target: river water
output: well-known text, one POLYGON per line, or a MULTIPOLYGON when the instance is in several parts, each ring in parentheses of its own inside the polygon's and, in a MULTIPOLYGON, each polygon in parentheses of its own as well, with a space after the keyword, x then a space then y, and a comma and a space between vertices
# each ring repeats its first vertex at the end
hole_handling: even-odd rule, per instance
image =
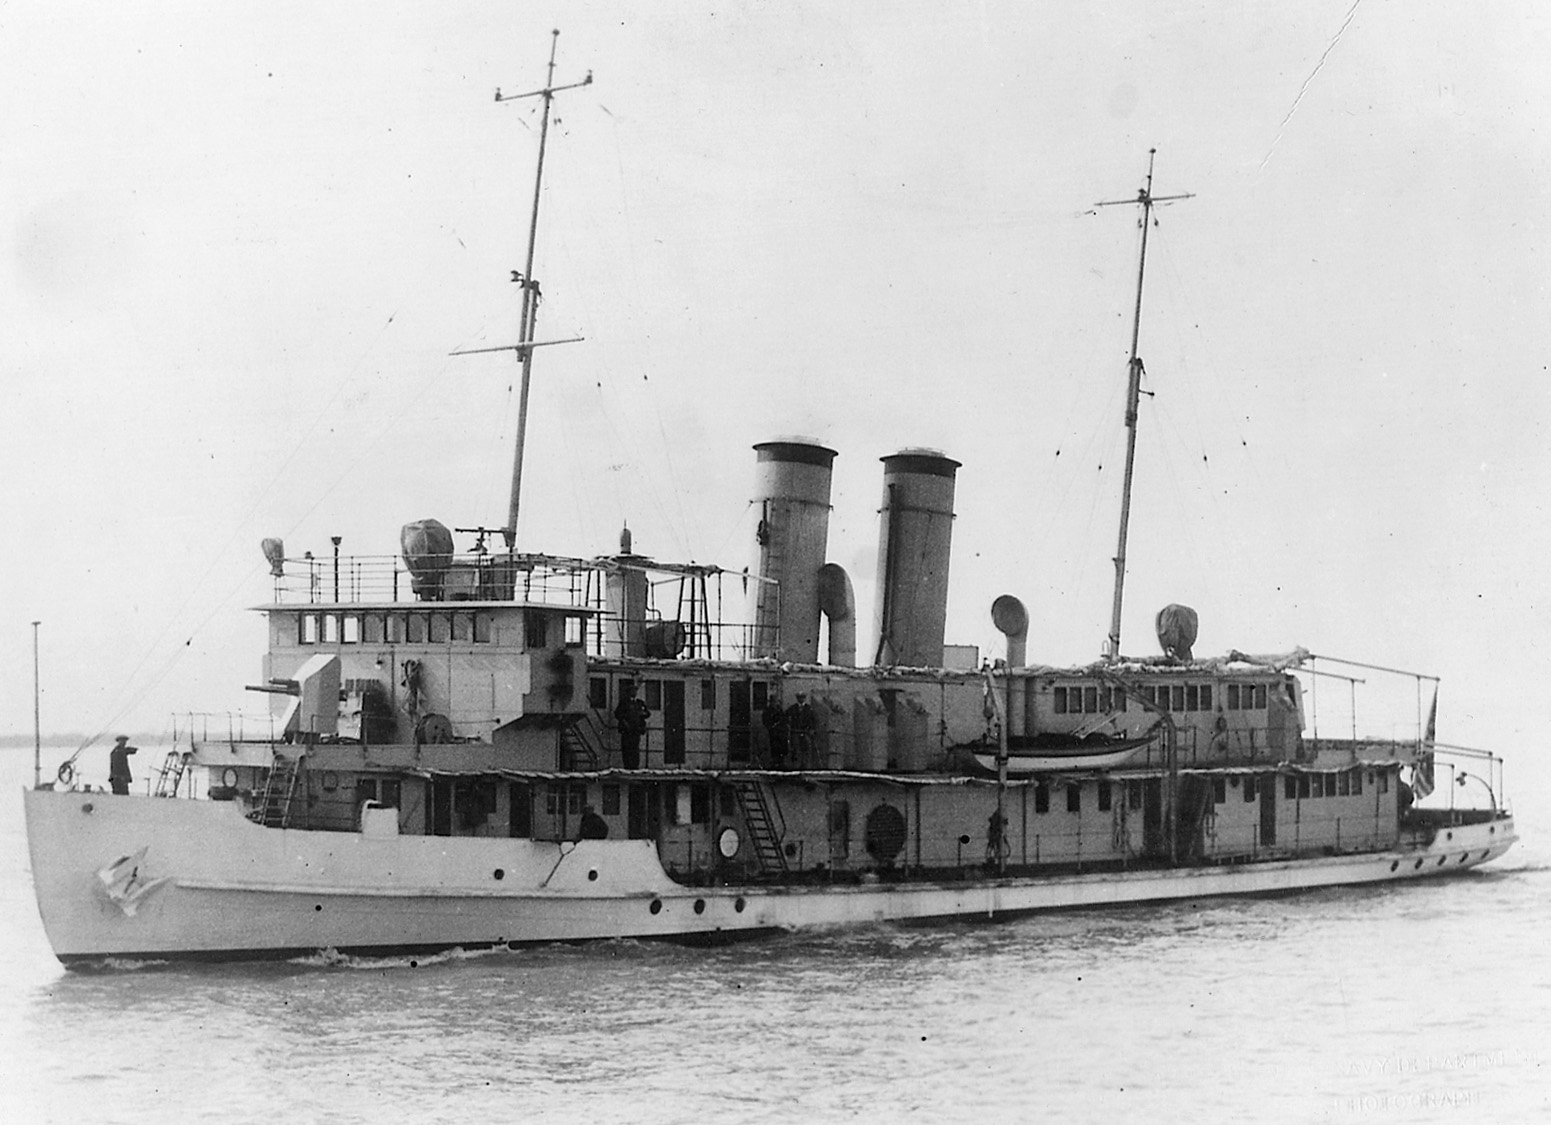
POLYGON ((1520 846, 1504 860, 1473 873, 1387 888, 1073 912, 1002 923, 870 928, 784 936, 710 951, 631 941, 386 961, 328 959, 244 966, 125 965, 112 971, 67 972, 51 957, 33 901, 18 789, 32 778, 31 752, 0 750, 0 914, 9 964, 0 987, 0 1120, 51 1122, 148 1122, 793 1121, 1449 1121, 1546 1119, 1551 1108, 1551 969, 1542 938, 1551 928, 1551 858, 1535 832, 1549 806, 1519 803, 1520 846))

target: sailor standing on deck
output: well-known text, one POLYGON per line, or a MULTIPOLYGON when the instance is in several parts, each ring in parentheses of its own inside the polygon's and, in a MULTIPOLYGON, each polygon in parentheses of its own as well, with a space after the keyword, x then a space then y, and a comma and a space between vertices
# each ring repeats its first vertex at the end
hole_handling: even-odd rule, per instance
POLYGON ((128 756, 137 753, 138 748, 128 745, 127 736, 119 735, 116 739, 116 745, 110 753, 110 768, 109 779, 113 794, 127 796, 132 780, 128 756))
POLYGON ((622 761, 625 769, 639 769, 639 750, 641 738, 647 731, 650 711, 646 704, 636 697, 634 684, 627 682, 621 687, 621 697, 615 711, 622 761))

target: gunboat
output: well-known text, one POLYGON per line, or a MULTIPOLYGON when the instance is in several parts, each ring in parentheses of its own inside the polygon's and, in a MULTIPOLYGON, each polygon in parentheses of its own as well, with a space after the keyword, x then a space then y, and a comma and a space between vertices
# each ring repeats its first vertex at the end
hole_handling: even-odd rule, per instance
MULTIPOLYGON (((804 927, 953 918, 996 919, 1053 909, 1298 890, 1456 875, 1503 855, 1516 839, 1512 816, 1499 806, 1500 758, 1436 741, 1432 710, 1410 740, 1308 735, 1301 678, 1334 661, 1308 652, 1195 658, 1195 613, 1170 605, 1157 618, 1161 657, 1123 657, 1118 635, 1141 363, 1136 357, 1148 228, 1155 197, 1151 163, 1135 204, 1143 219, 1127 409, 1128 446, 1111 631, 1102 660, 1075 668, 1029 662, 1026 610, 1009 594, 989 607, 1007 650, 990 662, 944 640, 957 460, 916 447, 883 456, 876 601, 860 667, 851 578, 825 555, 834 449, 789 437, 757 444, 750 476, 760 514, 748 572, 636 555, 627 532, 614 553, 575 558, 516 550, 523 435, 519 428, 507 525, 472 529, 465 548, 435 519, 405 525, 396 556, 292 558, 277 539, 263 543, 272 570, 263 683, 272 711, 262 731, 185 732, 145 795, 116 795, 79 784, 70 765, 23 794, 33 879, 45 932, 60 961, 287 958, 323 950, 373 955, 625 937, 707 942, 804 927), (1439 755, 1469 757, 1491 796, 1489 809, 1421 809, 1439 755)), ((556 86, 553 45, 543 109, 516 358, 522 367, 522 419, 537 340, 533 247, 552 98, 591 80, 556 86)))

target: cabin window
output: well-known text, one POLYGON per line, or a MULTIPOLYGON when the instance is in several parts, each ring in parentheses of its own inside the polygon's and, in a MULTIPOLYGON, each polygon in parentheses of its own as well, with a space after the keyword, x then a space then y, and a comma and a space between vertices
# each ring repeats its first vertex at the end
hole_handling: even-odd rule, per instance
POLYGON ((618 816, 621 808, 621 786, 617 784, 606 784, 601 787, 601 811, 604 816, 618 816))
POLYGON ((1097 791, 1098 795, 1097 799, 1099 811, 1107 811, 1111 810, 1112 800, 1111 783, 1106 779, 1101 779, 1098 783, 1097 791))
POLYGON ((401 799, 402 781, 395 779, 385 779, 380 782, 377 800, 384 806, 394 808, 400 808, 402 804, 401 799))
POLYGON ((1156 688, 1156 705, 1159 710, 1166 712, 1170 710, 1170 701, 1171 697, 1169 688, 1166 686, 1160 686, 1156 688))
POLYGON ((1066 803, 1067 811, 1071 813, 1081 813, 1080 786, 1076 783, 1069 783, 1066 787, 1066 803))
POLYGON ((1311 791, 1310 796, 1317 799, 1324 797, 1324 776, 1316 774, 1312 778, 1310 784, 1311 791))
POLYGON ((1098 692, 1096 687, 1085 687, 1083 690, 1083 708, 1086 713, 1096 713, 1098 710, 1098 692))
POLYGON ((337 614, 324 614, 323 619, 323 642, 334 644, 339 642, 340 633, 339 626, 339 618, 337 614))
POLYGON ((1199 706, 1201 710, 1212 710, 1213 705, 1212 700, 1213 694, 1211 685, 1201 685, 1199 689, 1199 706))
POLYGON ((526 611, 524 616, 526 647, 530 649, 540 649, 547 646, 547 619, 544 613, 533 611, 526 611))
POLYGON ((1257 798, 1257 780, 1255 776, 1249 775, 1244 778, 1243 787, 1244 799, 1246 803, 1254 802, 1257 798))
POLYGON ((1262 710, 1267 708, 1267 690, 1265 684, 1253 685, 1253 708, 1262 710))
POLYGON ((1186 709, 1185 704, 1185 690, 1184 685, 1172 685, 1172 711, 1182 711, 1186 709))
POLYGON ((509 824, 509 836, 516 838, 532 838, 532 794, 530 786, 524 783, 512 782, 508 788, 509 824))
POLYGON ((750 684, 751 709, 756 712, 762 712, 769 702, 769 685, 765 682, 755 681, 750 684))
POLYGON ((1221 804, 1225 803, 1227 799, 1225 778, 1218 777, 1213 779, 1213 794, 1214 804, 1221 804))
POLYGON ((1351 772, 1351 794, 1359 797, 1362 793, 1362 770, 1355 770, 1351 772))
POLYGON ((1298 790, 1297 778, 1289 774, 1285 778, 1285 799, 1292 800, 1296 799, 1298 790))
POLYGON ((1350 787, 1351 779, 1350 774, 1344 772, 1338 775, 1339 796, 1347 796, 1351 795, 1351 791, 1350 787))
POLYGON ((452 615, 451 626, 451 639, 456 642, 469 643, 472 637, 472 615, 465 612, 457 612, 452 615))
POLYGON ((588 687, 588 702, 590 707, 594 709, 606 709, 608 700, 607 681, 605 677, 590 677, 588 687))
POLYGON ((447 643, 450 639, 451 615, 446 613, 431 613, 429 621, 429 639, 431 643, 447 643))
POLYGON ((1140 810, 1143 806, 1144 792, 1142 783, 1138 781, 1131 781, 1126 783, 1127 793, 1127 805, 1130 810, 1140 810))
POLYGON ((572 615, 564 617, 564 644, 568 647, 580 647, 584 641, 584 618, 572 615))
POLYGON ((1197 685, 1187 685, 1185 689, 1186 699, 1186 709, 1192 711, 1200 710, 1199 689, 1197 685))
POLYGON ((1380 772, 1377 779, 1378 793, 1382 795, 1387 794, 1389 787, 1389 776, 1387 772, 1380 772))
POLYGON ((425 644, 428 633, 428 626, 427 615, 418 613, 408 614, 406 636, 409 644, 425 644))
POLYGON ((644 684, 644 700, 648 709, 652 711, 660 711, 662 706, 662 682, 657 680, 646 680, 644 684))
POLYGON ((1034 793, 1035 799, 1035 812, 1039 814, 1047 813, 1049 809, 1049 787, 1045 781, 1036 782, 1034 793))
POLYGON ((1124 691, 1119 688, 1102 687, 1099 693, 1100 710, 1107 712, 1114 711, 1124 712, 1126 708, 1126 699, 1124 691))
POLYGON ((1298 776, 1298 797, 1305 800, 1311 796, 1311 783, 1309 775, 1303 774, 1298 776))
POLYGON ((1068 712, 1067 688, 1063 687, 1056 687, 1053 691, 1052 704, 1054 714, 1064 714, 1068 712))
POLYGON ((367 614, 361 618, 361 639, 364 643, 373 644, 381 644, 384 637, 384 622, 381 614, 367 614))
POLYGON ((478 643, 490 643, 492 634, 492 618, 490 612, 476 612, 473 616, 473 642, 478 643))
POLYGON ((351 644, 359 643, 361 639, 361 620, 359 616, 354 614, 348 614, 343 617, 342 639, 344 643, 351 644))
POLYGON ((1228 710, 1236 710, 1240 709, 1240 689, 1238 684, 1228 684, 1226 690, 1226 705, 1228 710))
POLYGON ((300 614, 299 644, 309 645, 318 643, 319 637, 319 620, 317 614, 300 614))
POLYGON ((715 681, 711 679, 703 679, 700 685, 700 704, 702 710, 711 711, 715 709, 715 681))

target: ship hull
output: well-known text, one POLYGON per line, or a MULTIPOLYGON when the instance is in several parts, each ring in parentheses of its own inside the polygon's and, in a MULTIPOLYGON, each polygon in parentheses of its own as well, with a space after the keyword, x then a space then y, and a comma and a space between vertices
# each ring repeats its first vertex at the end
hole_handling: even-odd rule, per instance
POLYGON ((1049 910, 1235 895, 1269 894, 1455 874, 1501 856, 1516 840, 1511 818, 1440 828, 1429 841, 1378 852, 1173 868, 812 886, 683 886, 666 876, 651 841, 601 840, 564 844, 520 839, 388 836, 272 829, 249 823, 235 804, 39 790, 24 793, 34 882, 47 937, 66 965, 118 959, 241 960, 294 956, 326 949, 369 955, 613 938, 725 941, 766 931, 953 918, 999 919, 1049 910))

